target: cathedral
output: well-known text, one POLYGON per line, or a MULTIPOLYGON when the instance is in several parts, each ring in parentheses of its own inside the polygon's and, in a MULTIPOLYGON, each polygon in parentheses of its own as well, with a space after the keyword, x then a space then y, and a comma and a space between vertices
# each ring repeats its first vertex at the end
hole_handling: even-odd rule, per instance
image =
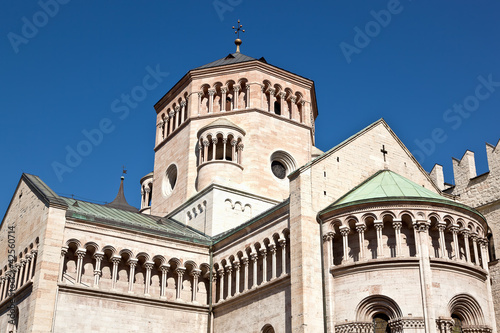
POLYGON ((500 182, 500 145, 486 144, 489 172, 477 176, 473 152, 467 150, 460 160, 453 159, 454 185, 445 183, 440 164, 427 173, 382 118, 324 152, 315 147, 315 122, 318 116, 314 81, 240 52, 241 39, 236 39, 236 52, 187 72, 154 106, 156 115, 154 171, 141 178, 141 208, 130 206, 125 199, 123 176, 115 200, 107 204, 97 204, 58 195, 36 175, 22 174, 0 227, 0 332, 98 332, 297 333, 301 332, 373 333, 484 333, 496 332, 500 317, 500 269, 495 254, 500 252, 500 182))

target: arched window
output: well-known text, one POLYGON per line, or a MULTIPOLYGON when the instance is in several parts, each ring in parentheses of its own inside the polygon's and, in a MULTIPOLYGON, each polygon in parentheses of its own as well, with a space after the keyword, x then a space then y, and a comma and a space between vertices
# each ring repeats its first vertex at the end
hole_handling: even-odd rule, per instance
POLYGON ((280 102, 276 101, 274 103, 274 113, 277 115, 281 115, 281 106, 280 102))
POLYGON ((389 317, 386 315, 382 313, 377 313, 373 318, 373 323, 374 333, 390 333, 391 331, 389 325, 389 317))
POLYGON ((275 331, 273 327, 271 327, 273 326, 268 324, 266 325, 262 328, 261 333, 275 333, 275 331))
POLYGON ((452 317, 453 321, 453 325, 452 328, 451 333, 462 333, 462 321, 457 315, 453 314, 452 317))

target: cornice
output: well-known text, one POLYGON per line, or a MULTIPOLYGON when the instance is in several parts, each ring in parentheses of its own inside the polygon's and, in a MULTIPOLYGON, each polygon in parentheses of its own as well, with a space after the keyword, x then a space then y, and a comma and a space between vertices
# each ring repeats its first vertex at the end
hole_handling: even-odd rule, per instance
POLYGON ((77 286, 58 283, 59 293, 65 293, 78 295, 95 298, 100 300, 107 299, 105 300, 116 301, 122 303, 139 304, 161 308, 168 308, 204 314, 208 314, 208 305, 200 305, 169 301, 169 300, 136 295, 132 294, 125 294, 103 290, 97 288, 81 287, 77 286))

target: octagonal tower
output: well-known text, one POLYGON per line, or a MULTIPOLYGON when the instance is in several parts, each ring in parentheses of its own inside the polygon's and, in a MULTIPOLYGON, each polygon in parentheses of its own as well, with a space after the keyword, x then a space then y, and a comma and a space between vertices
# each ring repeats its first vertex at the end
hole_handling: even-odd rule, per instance
POLYGON ((287 175, 297 167, 307 163, 315 152, 314 143, 314 122, 317 116, 317 109, 313 81, 269 64, 264 58, 256 59, 237 52, 218 60, 191 70, 154 105, 157 113, 154 174, 152 186, 151 215, 168 215, 210 234, 221 232, 237 225, 289 197, 289 185, 287 175), (221 212, 234 222, 218 221, 216 226, 211 226, 211 216, 221 212))

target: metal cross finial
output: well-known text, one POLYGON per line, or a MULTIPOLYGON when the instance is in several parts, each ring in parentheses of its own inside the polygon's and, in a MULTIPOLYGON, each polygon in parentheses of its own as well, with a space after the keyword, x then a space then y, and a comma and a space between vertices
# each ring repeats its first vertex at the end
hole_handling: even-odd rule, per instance
POLYGON ((127 169, 126 171, 124 164, 122 167, 122 176, 125 174, 127 174, 127 169))
POLYGON ((384 163, 386 160, 386 154, 388 154, 388 151, 385 150, 385 145, 383 145, 382 149, 380 151, 383 153, 384 157, 384 163))
POLYGON ((241 28, 244 26, 240 25, 240 20, 238 20, 237 28, 236 29, 234 25, 233 27, 231 28, 235 30, 235 34, 237 34, 239 40, 239 34, 240 30, 243 32, 245 32, 245 30, 241 28))

